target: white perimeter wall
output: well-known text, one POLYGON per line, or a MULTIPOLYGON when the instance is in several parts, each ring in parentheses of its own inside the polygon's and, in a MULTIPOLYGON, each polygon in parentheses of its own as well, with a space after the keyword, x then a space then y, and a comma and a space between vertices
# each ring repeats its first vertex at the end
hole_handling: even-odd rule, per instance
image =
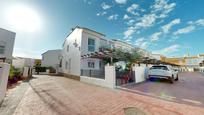
POLYGON ((145 81, 148 74, 148 67, 144 66, 135 66, 134 65, 133 70, 135 73, 135 83, 139 83, 145 81))
POLYGON ((105 66, 105 79, 102 79, 90 77, 84 76, 80 76, 80 81, 87 83, 96 85, 104 87, 113 88, 115 88, 116 81, 116 77, 115 66, 105 66))
POLYGON ((5 49, 4 54, 0 54, 0 58, 2 58, 6 57, 6 59, 12 60, 12 56, 14 44, 16 34, 13 32, 8 31, 0 28, 0 46, 3 46, 1 45, 5 46, 5 49))
POLYGON ((8 79, 10 67, 10 65, 5 63, 0 63, 0 104, 2 102, 6 94, 6 91, 8 79))

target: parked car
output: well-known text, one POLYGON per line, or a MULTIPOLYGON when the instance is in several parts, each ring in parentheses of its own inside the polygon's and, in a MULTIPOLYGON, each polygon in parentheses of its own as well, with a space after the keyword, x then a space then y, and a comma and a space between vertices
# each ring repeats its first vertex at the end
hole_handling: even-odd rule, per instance
POLYGON ((172 84, 174 81, 178 81, 178 71, 175 71, 171 66, 165 65, 155 65, 153 66, 149 69, 148 79, 149 78, 159 78, 171 80, 170 81, 172 84))

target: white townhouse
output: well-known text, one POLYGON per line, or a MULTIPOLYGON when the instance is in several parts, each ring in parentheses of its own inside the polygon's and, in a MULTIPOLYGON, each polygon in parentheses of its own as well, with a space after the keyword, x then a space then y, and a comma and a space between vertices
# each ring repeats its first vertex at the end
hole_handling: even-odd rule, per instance
POLYGON ((63 45, 61 62, 60 65, 62 69, 61 73, 68 74, 79 76, 81 75, 81 70, 103 70, 104 68, 104 64, 102 60, 103 59, 95 58, 81 58, 81 56, 89 54, 96 52, 98 52, 104 48, 111 48, 112 46, 112 41, 110 40, 105 39, 105 35, 103 34, 87 28, 80 27, 76 26, 78 27, 73 28, 71 32, 67 37, 63 45))
POLYGON ((123 41, 115 39, 111 40, 113 41, 113 47, 117 49, 121 49, 126 52, 130 52, 134 50, 138 52, 144 56, 145 58, 145 56, 150 57, 151 53, 144 49, 138 48, 140 47, 135 47, 135 46, 123 41))
POLYGON ((41 66, 46 67, 52 67, 56 69, 57 71, 60 63, 60 60, 62 56, 62 50, 61 49, 57 49, 55 50, 49 50, 43 53, 42 56, 41 66))
POLYGON ((22 69, 24 67, 33 67, 35 63, 35 59, 20 57, 14 57, 12 60, 12 65, 16 68, 22 69))
POLYGON ((115 39, 111 40, 113 41, 114 47, 113 45, 114 48, 121 49, 127 52, 134 50, 136 48, 134 46, 126 42, 119 40, 115 39))
POLYGON ((3 62, 12 63, 12 56, 13 52, 14 44, 16 33, 0 28, 0 62, 3 62))

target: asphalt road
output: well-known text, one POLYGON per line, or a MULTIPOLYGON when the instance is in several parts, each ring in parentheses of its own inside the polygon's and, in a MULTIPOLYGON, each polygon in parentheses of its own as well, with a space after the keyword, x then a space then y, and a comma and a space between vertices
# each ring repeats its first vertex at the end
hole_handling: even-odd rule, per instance
POLYGON ((204 107, 204 74, 203 74, 196 72, 187 72, 183 73, 180 73, 179 76, 179 81, 174 82, 173 84, 169 83, 169 81, 160 79, 152 79, 149 81, 143 83, 137 84, 133 84, 128 86, 124 86, 128 91, 141 94, 150 96, 163 99, 170 101, 191 105, 204 107))

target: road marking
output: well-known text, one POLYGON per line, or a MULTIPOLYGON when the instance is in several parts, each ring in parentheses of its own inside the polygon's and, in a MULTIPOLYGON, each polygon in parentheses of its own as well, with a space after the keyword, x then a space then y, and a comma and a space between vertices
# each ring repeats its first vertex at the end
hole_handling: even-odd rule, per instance
POLYGON ((189 99, 181 99, 184 101, 196 104, 201 105, 202 103, 201 102, 189 99))

